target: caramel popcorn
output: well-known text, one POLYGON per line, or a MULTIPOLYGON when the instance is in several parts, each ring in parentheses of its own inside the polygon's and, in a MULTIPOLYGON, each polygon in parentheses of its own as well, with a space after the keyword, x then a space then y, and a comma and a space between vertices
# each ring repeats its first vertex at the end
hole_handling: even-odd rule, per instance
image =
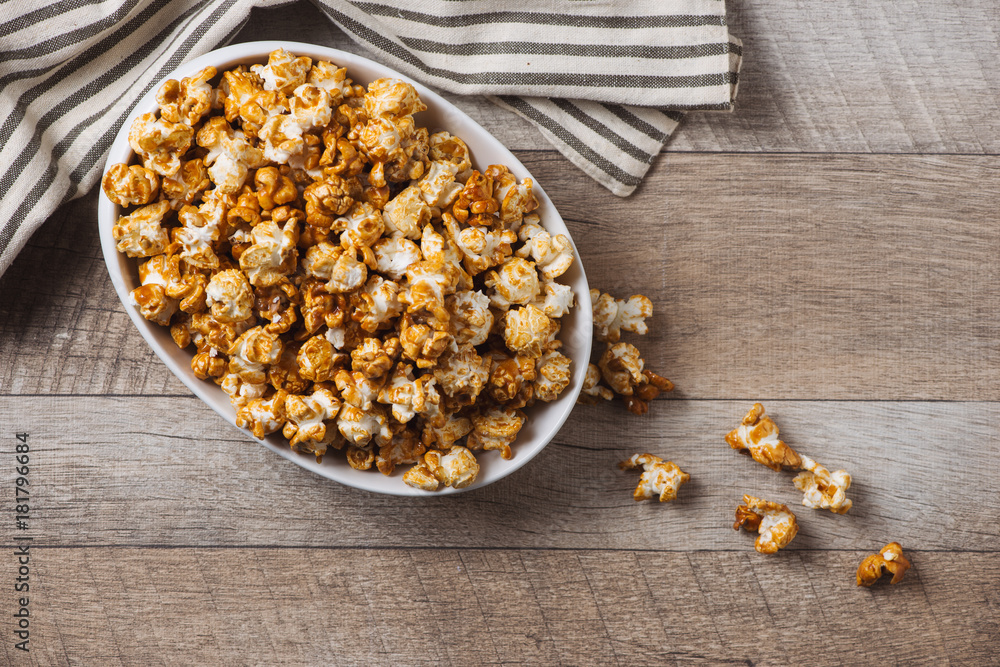
POLYGON ((134 152, 140 156, 146 168, 162 176, 172 176, 181 168, 181 158, 191 146, 193 137, 192 128, 184 124, 171 122, 166 119, 158 118, 151 112, 138 117, 130 128, 129 143, 134 152))
POLYGON ((846 498, 846 490, 851 486, 851 476, 845 470, 839 470, 832 473, 824 467, 806 455, 800 455, 802 471, 792 480, 797 488, 804 493, 803 504, 808 507, 820 509, 827 509, 838 514, 845 514, 853 505, 852 501, 846 498))
POLYGON ((513 309, 507 312, 504 319, 504 339, 507 347, 513 351, 532 358, 539 357, 552 346, 560 325, 531 304, 521 308, 513 309))
POLYGON ((162 85, 156 96, 159 105, 161 117, 175 123, 182 123, 193 127, 210 111, 212 100, 212 87, 208 82, 216 76, 217 72, 216 67, 208 66, 193 76, 184 78, 179 83, 175 80, 169 80, 162 85))
POLYGON ((856 577, 857 585, 869 587, 875 583, 886 573, 893 574, 890 584, 897 584, 903 577, 905 573, 911 566, 910 562, 903 554, 901 545, 896 542, 891 542, 878 553, 867 556, 858 567, 856 577))
POLYGON ((795 516, 785 505, 745 495, 742 504, 736 509, 736 520, 732 527, 737 531, 741 526, 749 532, 758 532, 759 534, 755 541, 755 549, 761 554, 772 554, 788 545, 797 533, 798 527, 795 516))
POLYGON ((732 448, 749 455, 756 461, 776 471, 780 471, 784 468, 796 469, 801 466, 802 461, 799 455, 790 447, 778 438, 779 429, 772 419, 764 414, 764 407, 759 403, 755 403, 751 409, 744 417, 740 426, 726 435, 726 441, 732 448))
POLYGON ((647 297, 640 295, 635 295, 624 301, 616 299, 610 295, 591 288, 590 292, 592 301, 594 325, 596 329, 596 340, 614 343, 618 341, 622 330, 643 334, 648 330, 644 320, 652 315, 652 303, 647 297))
POLYGON ((473 429, 468 438, 468 448, 474 451, 483 450, 499 450, 504 459, 510 459, 513 455, 510 447, 524 423, 526 418, 522 411, 501 406, 492 406, 471 416, 473 429))
POLYGON ((480 467, 475 457, 469 449, 459 446, 453 446, 445 455, 436 450, 427 451, 422 462, 404 474, 403 480, 407 485, 427 491, 437 491, 442 484, 457 489, 465 488, 474 482, 478 474, 480 467))
POLYGON ((594 364, 588 364, 588 368, 586 374, 582 390, 578 402, 585 404, 597 404, 601 399, 606 400, 612 400, 615 394, 608 388, 600 384, 602 376, 600 368, 594 364))
POLYGON ((573 289, 556 281, 574 262, 570 240, 543 228, 531 179, 520 180, 501 164, 475 172, 467 144, 444 130, 430 134, 413 116, 426 109, 413 85, 390 77, 357 86, 344 68, 277 49, 264 62, 219 73, 210 66, 180 81, 168 80, 158 90, 159 112, 140 115, 129 129, 135 163, 111 165, 102 179, 105 195, 124 210, 112 230, 120 252, 138 259, 139 285, 130 296, 144 317, 166 327, 179 347, 190 350, 192 372, 230 395, 238 425, 259 438, 280 432, 294 450, 321 458, 339 449, 352 468, 392 474, 405 465, 404 482, 422 489, 462 488, 474 482, 480 466, 472 451, 497 451, 508 459, 527 416, 520 409, 556 399, 570 385, 572 361, 559 351, 559 321, 574 305, 573 289))
POLYGON ((112 232, 114 238, 117 242, 117 250, 131 257, 151 257, 165 252, 169 243, 169 235, 167 231, 162 225, 165 218, 171 210, 169 202, 163 201, 139 209, 127 216, 123 216, 114 224, 112 232))
POLYGON ((633 455, 628 459, 619 463, 620 470, 634 470, 642 468, 643 472, 633 495, 635 501, 647 500, 658 497, 660 502, 668 502, 675 499, 680 485, 689 481, 690 475, 684 472, 671 461, 665 462, 659 457, 647 453, 633 455))
POLYGON ((159 179, 156 173, 139 165, 133 165, 115 164, 104 175, 102 183, 103 190, 110 200, 121 206, 142 205, 149 203, 156 195, 159 188, 159 179))

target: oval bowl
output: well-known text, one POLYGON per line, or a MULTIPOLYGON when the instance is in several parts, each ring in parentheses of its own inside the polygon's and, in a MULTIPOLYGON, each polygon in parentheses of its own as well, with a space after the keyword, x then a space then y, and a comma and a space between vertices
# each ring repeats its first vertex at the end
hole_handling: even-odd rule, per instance
MULTIPOLYGON (((258 441, 246 428, 239 431, 297 465, 342 484, 373 492, 403 496, 434 496, 481 488, 510 474, 531 460, 552 440, 571 413, 581 389, 591 353, 592 314, 588 283, 574 243, 575 260, 570 270, 558 280, 573 287, 578 305, 561 320, 562 352, 572 360, 572 383, 554 403, 539 402, 526 410, 528 418, 513 447, 514 457, 504 461, 496 451, 476 454, 482 468, 475 483, 459 491, 448 487, 430 493, 404 485, 401 474, 410 466, 399 466, 390 477, 373 470, 363 471, 353 470, 339 452, 331 451, 319 464, 313 456, 294 452, 279 432, 258 441)), ((221 72, 241 64, 266 63, 270 52, 279 48, 348 68, 348 75, 357 83, 366 85, 377 78, 394 77, 411 82, 429 109, 414 116, 418 124, 431 130, 444 129, 463 139, 470 149, 474 167, 481 169, 490 164, 505 164, 520 180, 531 175, 509 150, 461 110, 428 88, 387 67, 357 55, 321 46, 294 42, 262 41, 233 45, 212 51, 182 65, 162 80, 187 77, 211 64, 221 72)), ((137 261, 118 252, 111 231, 122 210, 102 193, 99 200, 99 229, 104 258, 113 284, 126 312, 150 347, 176 377, 236 429, 236 414, 226 394, 214 383, 197 379, 190 368, 192 354, 175 346, 168 329, 147 321, 130 301, 129 293, 139 285, 137 261)), ((162 81, 158 81, 136 106, 123 125, 112 144, 106 165, 131 162, 133 154, 128 142, 128 129, 139 114, 158 111, 155 95, 162 81)), ((572 237, 541 185, 533 179, 542 224, 550 231, 572 237)))

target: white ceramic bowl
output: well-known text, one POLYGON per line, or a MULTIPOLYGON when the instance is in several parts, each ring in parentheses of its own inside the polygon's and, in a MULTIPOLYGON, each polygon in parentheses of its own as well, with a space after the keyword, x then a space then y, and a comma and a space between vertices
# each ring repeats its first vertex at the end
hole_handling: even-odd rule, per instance
MULTIPOLYGON (((569 417, 582 386, 591 351, 592 331, 592 311, 587 280, 577 253, 577 262, 558 280, 573 287, 578 305, 562 321, 563 353, 573 360, 572 383, 553 403, 539 403, 527 410, 528 418, 513 447, 514 457, 504 461, 496 451, 477 454, 481 469, 476 482, 463 491, 485 486, 510 474, 535 457, 554 436, 569 417)), ((191 351, 177 348, 167 329, 146 320, 130 302, 129 293, 139 285, 137 261, 118 252, 111 231, 122 210, 102 193, 99 204, 99 228, 104 256, 114 287, 127 313, 149 345, 173 373, 202 400, 235 427, 235 412, 226 394, 214 383, 197 379, 190 368, 191 351)), ((221 72, 241 64, 266 63, 269 53, 279 48, 349 68, 348 76, 361 85, 383 77, 408 78, 389 68, 359 56, 329 48, 304 43, 267 41, 238 44, 213 51, 184 64, 165 78, 182 79, 211 64, 221 72)), ((519 179, 531 176, 524 166, 497 140, 459 109, 421 84, 411 81, 429 109, 415 116, 418 124, 434 131, 442 128, 463 139, 470 149, 474 167, 482 169, 491 164, 505 164, 519 179)), ((294 452, 279 432, 259 441, 270 450, 315 473, 353 487, 386 494, 416 496, 456 493, 451 487, 431 493, 409 487, 402 482, 402 473, 411 466, 398 466, 393 475, 387 477, 374 470, 358 471, 351 468, 341 453, 331 450, 319 464, 313 456, 294 452)), ((110 149, 107 165, 130 162, 133 156, 127 134, 135 116, 158 110, 155 95, 159 82, 141 99, 125 122, 110 149)), ((548 230, 570 236, 565 224, 538 181, 533 179, 541 220, 548 230)), ((255 440, 247 429, 239 429, 255 440)))

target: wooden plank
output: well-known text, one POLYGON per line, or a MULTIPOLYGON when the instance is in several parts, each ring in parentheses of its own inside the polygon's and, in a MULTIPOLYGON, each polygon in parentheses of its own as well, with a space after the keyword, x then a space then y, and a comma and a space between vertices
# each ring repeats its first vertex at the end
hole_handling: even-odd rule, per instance
MULTIPOLYGON (((1000 400, 1000 298, 993 277, 1000 274, 1000 229, 994 221, 1000 191, 1000 171, 991 157, 915 156, 668 155, 635 197, 623 201, 599 188, 554 151, 519 154, 550 195, 571 228, 592 285, 622 296, 638 292, 650 296, 656 305, 648 336, 637 341, 649 364, 678 384, 674 397, 702 398, 901 399, 1000 400)), ((0 394, 184 394, 188 393, 159 363, 127 319, 107 277, 96 234, 95 193, 64 207, 47 222, 0 282, 0 394)))
MULTIPOLYGON (((1000 635, 994 590, 1000 575, 1000 554, 911 552, 914 566, 899 585, 857 589, 853 574, 862 552, 797 552, 770 559, 744 553, 537 552, 461 550, 190 549, 60 548, 32 552, 31 653, 22 657, 7 640, 1 649, 8 664, 217 664, 334 664, 733 664, 816 665, 990 663, 1000 635)), ((10 609, 11 593, 5 585, 3 609, 10 609)))
MULTIPOLYGON (((775 0, 768 3, 728 2, 733 34, 743 39, 745 54, 736 113, 690 113, 667 147, 669 151, 740 151, 1000 153, 1000 58, 1000 15, 993 0, 969 0, 949 4, 946 12, 936 0, 872 3, 859 0, 830 0, 820 3, 775 0)), ((254 10, 248 23, 233 42, 280 39, 321 44, 364 55, 365 51, 340 32, 311 4, 303 0, 290 6, 254 10)), ((533 126, 480 98, 445 95, 512 149, 536 149, 542 139, 533 126)))
MULTIPOLYGON (((852 475, 854 508, 845 516, 803 507, 791 473, 776 473, 729 449, 723 438, 750 406, 746 401, 678 401, 657 403, 646 418, 629 417, 620 406, 581 407, 551 445, 526 467, 492 486, 452 497, 420 499, 389 497, 351 489, 302 470, 240 434, 194 398, 81 397, 0 398, 4 432, 29 431, 32 441, 32 513, 39 532, 35 542, 51 545, 243 545, 463 547, 606 548, 637 550, 729 550, 752 553, 752 536, 732 530, 733 512, 745 493, 786 503, 795 510, 802 528, 790 549, 875 549, 894 539, 910 549, 1000 549, 1000 499, 990 491, 1000 474, 1000 403, 767 401, 787 443, 833 469, 846 468, 852 475), (633 453, 646 451, 671 459, 693 477, 673 504, 635 503, 631 496, 639 475, 619 471, 615 464, 633 453)), ((0 540, 13 529, 12 506, 0 508, 0 540)))

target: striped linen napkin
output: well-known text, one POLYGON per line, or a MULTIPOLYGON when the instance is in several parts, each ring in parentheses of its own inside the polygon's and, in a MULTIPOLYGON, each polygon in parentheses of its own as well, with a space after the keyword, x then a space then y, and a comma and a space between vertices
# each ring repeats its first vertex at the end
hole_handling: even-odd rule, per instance
MULTIPOLYGON (((454 93, 483 95, 534 124, 567 158, 618 196, 627 196, 635 189, 686 110, 732 110, 741 58, 741 43, 727 32, 724 0, 468 0, 377 1, 313 0, 321 11, 374 58, 422 82, 454 93)), ((0 275, 33 232, 60 204, 84 194, 98 182, 108 147, 135 103, 160 79, 183 62, 231 41, 247 21, 251 8, 287 4, 287 0, 50 0, 49 4, 5 2, 0 33, 0 275)))

